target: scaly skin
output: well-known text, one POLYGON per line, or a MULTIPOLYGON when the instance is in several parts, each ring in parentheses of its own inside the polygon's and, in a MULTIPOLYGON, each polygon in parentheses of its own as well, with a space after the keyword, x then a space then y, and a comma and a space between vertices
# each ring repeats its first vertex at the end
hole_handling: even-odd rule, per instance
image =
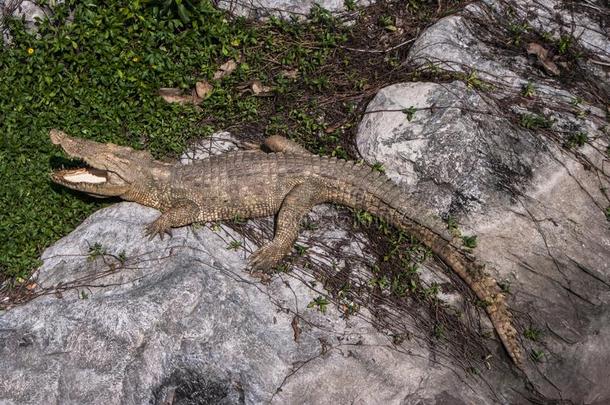
POLYGON ((317 204, 330 202, 369 212, 410 233, 427 246, 461 277, 483 303, 499 337, 513 361, 520 366, 522 361, 522 353, 504 296, 494 280, 483 271, 483 265, 466 257, 460 249, 454 245, 444 223, 426 211, 422 210, 388 178, 366 166, 347 161, 313 155, 300 146, 282 137, 275 136, 267 139, 264 144, 275 153, 266 154, 259 151, 234 152, 212 157, 189 165, 171 164, 155 161, 149 153, 111 144, 104 144, 70 137, 61 131, 51 130, 50 136, 53 143, 62 147, 70 156, 82 159, 93 169, 61 170, 53 173, 52 180, 67 187, 99 197, 116 196, 158 209, 163 213, 147 227, 147 233, 152 237, 169 233, 171 228, 193 223, 277 215, 276 231, 273 240, 252 254, 249 260, 251 266, 257 268, 270 268, 275 266, 289 253, 297 238, 300 220, 317 204))

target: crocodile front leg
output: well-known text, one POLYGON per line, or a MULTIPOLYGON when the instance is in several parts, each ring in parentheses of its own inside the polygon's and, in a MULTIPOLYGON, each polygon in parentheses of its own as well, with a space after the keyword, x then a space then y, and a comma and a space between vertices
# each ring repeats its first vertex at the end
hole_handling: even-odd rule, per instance
POLYGON ((151 241, 157 234, 163 239, 163 235, 167 233, 171 236, 171 228, 183 226, 193 223, 197 220, 200 209, 193 201, 185 200, 177 203, 169 209, 165 211, 153 222, 146 227, 146 234, 151 241))
POLYGON ((252 254, 249 259, 249 263, 252 268, 264 270, 276 266, 290 251, 298 236, 300 220, 315 206, 325 201, 324 187, 314 182, 296 185, 286 196, 283 201, 277 217, 275 234, 272 241, 252 254))

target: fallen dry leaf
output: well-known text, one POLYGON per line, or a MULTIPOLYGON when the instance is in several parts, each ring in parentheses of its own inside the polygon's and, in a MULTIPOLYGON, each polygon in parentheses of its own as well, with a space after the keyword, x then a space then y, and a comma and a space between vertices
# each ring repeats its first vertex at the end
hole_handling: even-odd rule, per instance
POLYGON ((528 44, 527 49, 527 53, 530 55, 535 55, 547 73, 557 76, 560 75, 560 71, 556 64, 549 58, 548 51, 543 47, 539 44, 533 42, 528 44))
POLYGON ((268 86, 263 85, 259 80, 253 80, 251 87, 252 92, 253 91, 254 95, 265 95, 271 92, 272 88, 268 86))
POLYGON ((200 104, 202 102, 202 98, 198 97, 196 91, 192 91, 191 94, 184 94, 182 90, 174 88, 159 88, 159 94, 166 102, 171 103, 187 104, 188 103, 196 105, 200 104))
POLYGON ((302 330, 301 329, 299 325, 299 320, 297 316, 295 315, 292 320, 291 324, 293 331, 293 333, 294 341, 298 341, 302 330))
POLYGON ((206 81, 199 81, 201 82, 197 82, 195 87, 196 95, 200 98, 205 99, 213 90, 213 86, 206 81))
POLYGON ((280 72, 283 77, 288 78, 295 79, 298 77, 298 73, 299 73, 298 69, 293 69, 289 70, 283 70, 280 72))
POLYGON ((228 75, 234 71, 236 69, 237 65, 235 61, 231 59, 220 66, 218 71, 215 72, 213 78, 217 80, 222 78, 228 75))

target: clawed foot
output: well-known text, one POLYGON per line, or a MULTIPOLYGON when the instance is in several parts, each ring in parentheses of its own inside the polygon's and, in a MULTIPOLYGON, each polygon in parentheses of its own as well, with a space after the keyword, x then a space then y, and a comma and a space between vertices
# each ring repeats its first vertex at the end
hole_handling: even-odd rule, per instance
POLYGON ((248 261, 251 268, 257 270, 267 270, 277 266, 283 258, 285 254, 277 245, 268 244, 253 253, 250 257, 248 261))
POLYGON ((166 233, 171 238, 172 234, 171 231, 171 227, 165 225, 158 219, 147 226, 145 233, 149 238, 149 240, 153 240, 156 235, 160 235, 159 236, 162 241, 166 233))

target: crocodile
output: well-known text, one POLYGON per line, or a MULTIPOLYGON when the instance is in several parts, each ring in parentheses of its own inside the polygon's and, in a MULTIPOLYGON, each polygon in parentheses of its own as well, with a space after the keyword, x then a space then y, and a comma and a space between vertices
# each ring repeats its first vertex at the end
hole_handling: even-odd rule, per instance
POLYGON ((280 136, 266 138, 264 145, 270 152, 259 150, 248 150, 225 153, 186 165, 155 160, 148 151, 72 137, 59 130, 50 130, 51 143, 59 146, 71 157, 85 161, 86 168, 55 170, 51 175, 52 182, 98 197, 116 197, 158 209, 162 214, 146 228, 146 234, 151 238, 171 232, 171 228, 184 226, 194 223, 277 215, 273 239, 249 256, 249 266, 258 269, 268 269, 278 265, 291 250, 298 236, 300 220, 316 205, 329 202, 369 212, 415 237, 430 249, 466 283, 483 305, 508 355, 517 366, 522 366, 523 356, 505 297, 495 280, 484 271, 484 264, 462 249, 441 219, 418 207, 414 200, 385 175, 366 165, 351 161, 315 155, 296 143, 280 136))

